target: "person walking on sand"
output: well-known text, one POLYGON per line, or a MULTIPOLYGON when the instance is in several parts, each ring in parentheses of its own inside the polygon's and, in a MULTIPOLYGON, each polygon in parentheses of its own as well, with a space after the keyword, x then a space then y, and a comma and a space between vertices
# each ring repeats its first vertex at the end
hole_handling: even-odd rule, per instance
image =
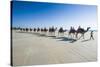
POLYGON ((91 31, 90 36, 90 40, 93 39, 94 41, 93 32, 94 31, 91 31))

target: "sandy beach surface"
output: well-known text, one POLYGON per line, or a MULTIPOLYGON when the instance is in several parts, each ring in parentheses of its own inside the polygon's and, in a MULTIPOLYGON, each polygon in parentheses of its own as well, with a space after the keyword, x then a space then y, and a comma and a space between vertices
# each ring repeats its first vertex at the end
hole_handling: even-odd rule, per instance
POLYGON ((85 62, 96 61, 97 59, 97 32, 94 32, 94 39, 96 40, 89 40, 90 36, 90 32, 87 32, 85 35, 85 39, 75 40, 70 39, 70 36, 68 40, 68 33, 66 32, 64 36, 58 36, 56 32, 56 37, 52 36, 53 37, 49 36, 48 37, 48 32, 46 37, 43 33, 41 34, 32 32, 24 33, 25 32, 12 31, 12 39, 13 37, 12 41, 13 57, 13 64, 14 66, 21 65, 19 66, 32 65, 36 65, 51 64, 55 64, 68 63, 85 62))

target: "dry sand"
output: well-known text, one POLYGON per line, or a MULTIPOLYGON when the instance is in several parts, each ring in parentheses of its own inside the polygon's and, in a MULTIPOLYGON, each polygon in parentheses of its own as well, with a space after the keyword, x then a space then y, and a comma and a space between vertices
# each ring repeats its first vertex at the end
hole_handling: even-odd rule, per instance
POLYGON ((52 64, 57 64, 66 63, 83 62, 96 61, 97 59, 97 32, 94 32, 94 36, 95 40, 88 40, 90 37, 90 32, 87 32, 85 35, 85 39, 81 39, 76 41, 72 43, 70 39, 67 39, 68 35, 67 37, 67 32, 66 32, 64 37, 53 37, 45 36, 35 33, 24 33, 13 31, 13 39, 12 43, 13 49, 13 63, 16 67, 16 65, 22 65, 20 66, 25 65, 23 66, 28 65, 35 65, 52 64))

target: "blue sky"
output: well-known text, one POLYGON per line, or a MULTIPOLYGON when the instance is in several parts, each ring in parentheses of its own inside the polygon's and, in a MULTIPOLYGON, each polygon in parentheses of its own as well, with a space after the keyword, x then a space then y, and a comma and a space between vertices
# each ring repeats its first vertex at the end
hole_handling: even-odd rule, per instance
POLYGON ((13 1, 12 8, 13 6, 12 11, 12 25, 15 27, 29 27, 27 28, 33 27, 31 28, 38 27, 47 27, 54 26, 59 28, 60 27, 65 27, 63 28, 68 29, 71 27, 69 26, 74 26, 76 29, 80 24, 80 26, 85 28, 87 27, 91 27, 93 29, 97 29, 97 7, 94 5, 83 5, 67 4, 63 4, 51 3, 35 2, 18 1, 17 1, 13 1))

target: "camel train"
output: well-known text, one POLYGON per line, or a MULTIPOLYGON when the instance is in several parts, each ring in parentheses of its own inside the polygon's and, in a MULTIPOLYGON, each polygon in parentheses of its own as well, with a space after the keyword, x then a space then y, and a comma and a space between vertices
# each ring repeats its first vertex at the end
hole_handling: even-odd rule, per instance
POLYGON ((47 31, 49 35, 54 36, 55 36, 55 34, 56 30, 58 33, 58 36, 61 36, 59 35, 64 36, 64 33, 67 31, 68 31, 68 37, 75 38, 76 38, 80 39, 82 36, 84 40, 84 34, 89 31, 90 27, 87 27, 86 31, 84 28, 82 28, 79 26, 77 30, 73 29, 75 28, 71 26, 69 31, 67 30, 65 29, 64 31, 63 27, 60 27, 58 30, 58 32, 57 29, 57 27, 52 26, 51 28, 50 26, 48 30, 45 26, 45 28, 38 28, 40 27, 36 28, 23 28, 17 27, 19 28, 14 27, 13 29, 18 30, 21 32, 29 32, 40 33, 41 34, 42 33, 47 34, 47 31), (81 36, 79 37, 78 38, 78 34, 81 34, 81 36))

